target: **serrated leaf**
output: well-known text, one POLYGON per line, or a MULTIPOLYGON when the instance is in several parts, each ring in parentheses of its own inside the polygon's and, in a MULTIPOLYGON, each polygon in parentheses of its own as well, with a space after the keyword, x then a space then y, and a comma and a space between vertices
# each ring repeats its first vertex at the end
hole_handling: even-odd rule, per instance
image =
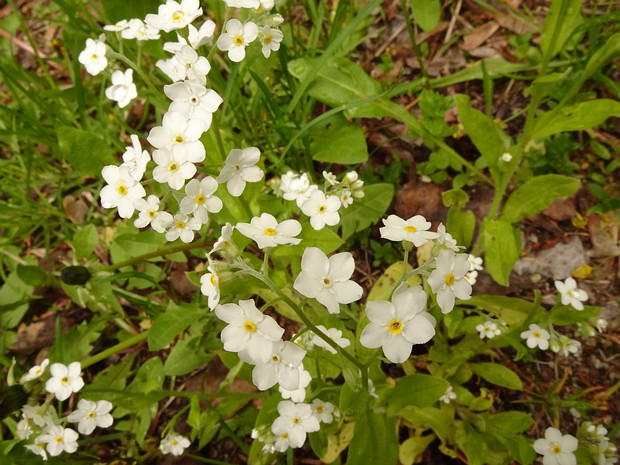
POLYGON ((573 195, 579 188, 580 184, 579 180, 564 176, 553 174, 549 174, 535 177, 516 189, 509 197, 502 211, 500 219, 513 224, 525 219, 536 215, 553 203, 557 199, 564 199, 573 195))
POLYGON ((499 364, 488 362, 483 363, 472 363, 470 366, 474 373, 491 383, 514 390, 523 390, 523 385, 518 375, 508 368, 499 364))

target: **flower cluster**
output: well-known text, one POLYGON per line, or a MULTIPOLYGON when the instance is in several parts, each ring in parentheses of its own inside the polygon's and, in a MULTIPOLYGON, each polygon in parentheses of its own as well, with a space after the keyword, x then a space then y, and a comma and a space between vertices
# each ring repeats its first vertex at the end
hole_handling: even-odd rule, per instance
MULTIPOLYGON (((96 402, 84 399, 80 399, 75 410, 63 419, 58 417, 54 408, 50 408, 49 401, 42 405, 24 405, 22 409, 22 418, 17 425, 17 436, 22 440, 27 440, 26 448, 46 460, 50 456, 58 456, 63 452, 72 453, 76 451, 78 447, 77 442, 79 434, 71 428, 65 428, 66 422, 77 424, 77 431, 83 435, 89 435, 98 427, 107 428, 112 425, 113 419, 110 413, 113 407, 112 403, 102 400, 96 402)), ((45 390, 59 401, 67 400, 72 394, 81 390, 84 384, 81 374, 81 363, 73 362, 68 365, 53 363, 50 367, 50 375, 45 384, 45 390)), ((32 367, 21 379, 21 383, 31 387, 39 379, 46 375, 46 369, 50 362, 46 358, 40 365, 32 367)))

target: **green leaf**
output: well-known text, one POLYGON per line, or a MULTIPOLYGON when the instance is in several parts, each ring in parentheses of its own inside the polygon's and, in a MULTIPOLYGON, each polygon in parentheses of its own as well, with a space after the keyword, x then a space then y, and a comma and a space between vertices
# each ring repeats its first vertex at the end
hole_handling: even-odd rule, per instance
POLYGON ((100 177, 102 168, 106 165, 110 164, 119 163, 116 158, 114 149, 99 135, 91 131, 84 130, 65 126, 67 127, 59 127, 56 132, 60 151, 65 160, 71 167, 71 169, 79 173, 86 174, 96 178, 100 177))
POLYGON ((583 80, 587 79, 606 64, 610 60, 615 57, 620 53, 620 33, 615 33, 610 37, 603 46, 596 50, 596 52, 592 55, 587 64, 584 73, 583 80))
POLYGON ((561 198, 564 199, 573 195, 579 188, 580 184, 579 180, 564 176, 553 174, 549 174, 535 177, 518 188, 510 195, 502 211, 500 219, 513 224, 525 219, 536 215, 553 203, 557 199, 561 198))
POLYGON ((414 20, 423 30, 428 32, 433 30, 439 22, 441 15, 441 4, 439 0, 411 0, 411 9, 414 20))
POLYGON ((457 205, 453 205, 449 210, 446 223, 446 227, 458 244, 467 247, 471 244, 476 225, 475 214, 470 210, 465 210, 457 205))
POLYGON ((44 269, 39 266, 29 265, 18 265, 16 272, 20 280, 29 286, 36 286, 41 285, 46 282, 48 277, 48 273, 44 269))
MULTIPOLYGON (((141 231, 141 232, 118 234, 110 245, 110 254, 113 262, 116 263, 145 254, 154 252, 162 248, 167 242, 164 236, 154 231, 141 231)), ((157 259, 162 260, 162 258, 157 259)))
POLYGON ((92 254, 95 247, 98 243, 98 237, 97 230, 94 224, 88 224, 75 234, 73 241, 73 245, 75 252, 75 259, 80 260, 83 258, 89 258, 92 254))
POLYGON ((520 324, 526 319, 533 307, 532 302, 517 298, 492 295, 476 295, 463 304, 478 307, 483 309, 500 319, 504 320, 508 325, 520 324))
POLYGON ((425 436, 413 436, 404 441, 399 447, 399 460, 404 465, 411 465, 421 460, 418 460, 430 444, 436 437, 433 433, 425 436))
MULTIPOLYGON (((396 283, 401 277, 403 273, 403 262, 399 261, 390 265, 375 283, 369 293, 366 302, 382 300, 389 300, 396 283)), ((418 276, 413 276, 407 280, 408 285, 411 286, 422 283, 418 276)), ((407 263, 407 271, 411 271, 413 268, 407 263)))
POLYGON ((497 434, 502 434, 508 436, 526 431, 531 427, 534 422, 533 418, 528 413, 517 411, 507 411, 495 414, 483 413, 481 414, 485 421, 489 431, 492 431, 497 434))
POLYGON ((581 22, 579 11, 582 3, 581 0, 554 0, 546 17, 540 41, 540 45, 543 52, 550 59, 558 53, 563 47, 566 41, 581 22))
POLYGON ((399 379, 398 383, 395 388, 387 392, 386 397, 388 405, 388 414, 395 415, 406 406, 413 406, 421 408, 432 406, 438 400, 448 387, 448 383, 446 381, 434 376, 423 374, 415 373, 399 379))
POLYGON ((179 376, 189 373, 200 366, 209 362, 216 355, 205 352, 204 345, 204 335, 195 336, 191 337, 187 335, 175 344, 164 364, 164 373, 168 376, 179 376))
POLYGON ((344 415, 355 414, 359 414, 367 409, 367 401, 369 397, 368 391, 360 386, 357 391, 350 383, 345 383, 342 387, 340 392, 339 409, 344 415))
POLYGON ((349 124, 341 114, 337 114, 324 120, 310 131, 310 136, 311 140, 310 147, 312 154, 312 158, 317 161, 323 162, 345 164, 356 164, 365 162, 368 158, 368 154, 366 140, 363 130, 358 124, 349 124))
POLYGON ((585 130, 599 125, 612 116, 620 117, 620 102, 609 99, 597 99, 578 103, 574 105, 563 107, 558 112, 552 111, 545 113, 538 118, 536 124, 532 137, 535 139, 545 138, 551 135, 563 132, 585 130))
POLYGON ((335 232, 328 228, 324 228, 318 231, 313 229, 309 223, 302 223, 302 231, 297 237, 303 240, 298 245, 288 246, 280 246, 275 248, 272 253, 272 257, 280 257, 291 256, 300 257, 307 247, 317 247, 327 254, 335 251, 345 242, 335 232))
POLYGON ((562 326, 575 324, 576 323, 586 321, 596 316, 601 311, 601 307, 585 306, 582 311, 577 310, 571 306, 556 306, 551 311, 551 320, 554 325, 562 326))
POLYGON ((490 118, 483 113, 473 108, 469 96, 463 95, 458 95, 455 97, 460 119, 464 126, 467 134, 470 138, 472 142, 480 152, 493 176, 496 180, 496 168, 498 160, 501 156, 512 144, 510 137, 490 118))
POLYGON ((483 231, 485 243, 485 259, 487 268, 492 277, 500 284, 506 286, 508 285, 508 278, 511 271, 519 256, 521 242, 517 242, 517 235, 520 239, 519 231, 513 227, 510 223, 504 220, 496 220, 485 218, 483 225, 483 231))
POLYGON ((409 406, 399 412, 399 416, 418 423, 422 426, 432 428, 442 441, 445 442, 453 436, 454 418, 454 409, 441 409, 430 407, 420 408, 409 406))
POLYGON ((176 305, 172 300, 168 305, 164 313, 161 314, 154 320, 148 336, 148 342, 149 350, 154 351, 163 349, 182 331, 200 318, 203 314, 201 310, 195 306, 187 304, 176 305))
POLYGON ((127 378, 131 375, 133 362, 135 358, 136 353, 126 355, 119 363, 110 365, 105 372, 100 372, 81 392, 81 396, 91 401, 106 400, 114 402, 117 397, 123 397, 124 394, 104 392, 107 390, 123 391, 126 385, 127 378))
POLYGON ((394 420, 383 415, 367 410, 355 425, 355 432, 348 449, 348 454, 347 465, 366 465, 370 464, 395 465, 398 461, 398 443, 395 429, 394 420))
POLYGON ((487 362, 483 363, 472 363, 470 366, 474 373, 491 383, 514 390, 522 390, 523 386, 521 381, 517 374, 505 366, 494 363, 487 362))
POLYGON ((394 193, 394 186, 391 184, 374 184, 363 187, 365 196, 361 199, 357 200, 346 209, 340 209, 341 217, 340 223, 342 227, 342 239, 345 240, 355 233, 366 229, 371 225, 379 221, 385 214, 392 200, 394 193))
POLYGON ((461 427, 456 435, 456 443, 461 446, 467 455, 468 463, 471 465, 483 465, 487 463, 488 455, 488 445, 484 435, 474 427, 474 425, 466 421, 459 423, 461 427))
MULTIPOLYGON (((333 107, 337 107, 378 95, 382 92, 382 87, 380 83, 369 76, 362 67, 347 58, 338 58, 332 57, 316 72, 316 78, 308 89, 308 94, 314 98, 333 107)), ((301 58, 288 62, 288 71, 299 80, 304 81, 308 75, 316 71, 316 66, 321 58, 301 58)), ((346 118, 358 117, 362 114, 366 117, 374 117, 379 118, 390 115, 372 102, 344 110, 346 118)))

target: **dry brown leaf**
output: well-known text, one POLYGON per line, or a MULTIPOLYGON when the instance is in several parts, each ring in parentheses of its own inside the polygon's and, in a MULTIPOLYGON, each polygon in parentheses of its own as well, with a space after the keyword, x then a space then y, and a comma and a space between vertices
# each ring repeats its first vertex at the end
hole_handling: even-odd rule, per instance
POLYGON ((73 223, 80 224, 84 222, 88 213, 88 205, 82 199, 78 198, 68 195, 63 200, 63 205, 70 219, 73 223))
POLYGON ((460 48, 465 49, 463 50, 471 51, 479 47, 491 37, 499 28, 499 24, 495 21, 491 21, 487 23, 472 30, 472 32, 466 36, 465 36, 463 41, 460 45, 460 48))

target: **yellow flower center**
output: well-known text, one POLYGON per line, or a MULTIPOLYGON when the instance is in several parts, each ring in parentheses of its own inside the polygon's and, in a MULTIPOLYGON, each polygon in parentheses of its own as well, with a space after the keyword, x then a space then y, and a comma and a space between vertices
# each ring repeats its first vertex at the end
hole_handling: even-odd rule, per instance
POLYGON ((156 211, 154 210, 149 210, 148 212, 148 216, 151 218, 155 218, 156 216, 156 211))
POLYGON ((184 141, 184 137, 181 135, 176 135, 174 139, 175 142, 178 143, 183 143, 184 141))
POLYGON ((57 436, 59 437, 55 437, 57 438, 55 439, 57 443, 63 443, 64 441, 63 437, 61 436, 57 436))
POLYGON ((450 285, 454 284, 455 278, 453 274, 449 273, 446 277, 445 279, 445 283, 450 286, 450 285))
POLYGON ((403 326, 401 321, 397 319, 393 319, 388 323, 387 327, 389 332, 393 334, 400 334, 402 331, 403 326))
POLYGON ((406 226, 405 229, 408 232, 414 233, 418 231, 417 230, 414 226, 406 226))
POLYGON ((96 413, 93 411, 92 411, 87 414, 88 418, 92 418, 91 419, 96 417, 96 413))
POLYGON ((249 321, 246 321, 243 326, 246 331, 252 333, 256 331, 256 326, 253 322, 249 321))
POLYGON ((244 40, 242 36, 236 36, 234 40, 235 45, 239 46, 243 46, 244 44, 244 40))
POLYGON ((179 221, 176 223, 176 227, 179 229, 184 229, 186 225, 185 224, 183 221, 179 221))
POLYGON ((126 195, 128 191, 128 189, 126 185, 124 184, 119 184, 117 190, 120 195, 126 195))
POLYGON ((554 444, 551 448, 551 451, 556 454, 559 454, 561 452, 561 448, 558 444, 554 444))
POLYGON ((65 385, 69 384, 69 378, 67 377, 63 377, 61 380, 61 384, 65 385))
POLYGON ((195 200, 197 204, 202 204, 206 201, 206 197, 203 195, 201 194, 197 196, 195 200))
POLYGON ((170 172, 174 172, 178 170, 179 168, 178 164, 175 162, 171 162, 169 165, 169 170, 170 172))
POLYGON ((536 330, 533 334, 533 335, 535 338, 539 338, 541 337, 541 333, 537 331, 536 330))
POLYGON ((185 12, 181 10, 176 10, 172 15, 172 21, 176 23, 182 21, 185 16, 185 12))
POLYGON ((324 287, 328 287, 332 285, 331 281, 328 277, 324 277, 322 280, 322 283, 324 287))
POLYGON ((281 437, 282 439, 286 439, 288 438, 288 434, 286 433, 282 434, 281 437))
POLYGON ((268 36, 265 36, 263 41, 265 45, 266 44, 270 44, 272 40, 272 36, 270 35, 266 35, 268 36))
POLYGON ((91 58, 93 61, 98 60, 98 56, 97 54, 93 54, 92 53, 91 58))
POLYGON ((320 414, 324 412, 324 407, 320 405, 316 407, 316 412, 320 414))
POLYGON ((301 424, 302 420, 298 417, 293 417, 292 419, 293 423, 297 425, 301 424))
POLYGON ((281 361, 281 357, 277 354, 273 354, 271 358, 271 361, 274 363, 279 363, 281 361))
POLYGON ((272 228, 266 228, 264 231, 265 235, 271 236, 275 236, 276 234, 276 230, 272 228))
POLYGON ((321 205, 320 207, 319 205, 318 212, 320 213, 324 213, 326 211, 326 207, 325 205, 321 205))
POLYGON ((211 283, 214 287, 217 286, 217 279, 215 275, 213 273, 210 278, 210 281, 211 283))
POLYGON ((171 443, 172 446, 174 446, 178 445, 178 441, 176 440, 172 440, 171 443))
POLYGON ((574 296, 573 292, 569 290, 567 293, 568 296, 570 297, 574 297, 574 296))

